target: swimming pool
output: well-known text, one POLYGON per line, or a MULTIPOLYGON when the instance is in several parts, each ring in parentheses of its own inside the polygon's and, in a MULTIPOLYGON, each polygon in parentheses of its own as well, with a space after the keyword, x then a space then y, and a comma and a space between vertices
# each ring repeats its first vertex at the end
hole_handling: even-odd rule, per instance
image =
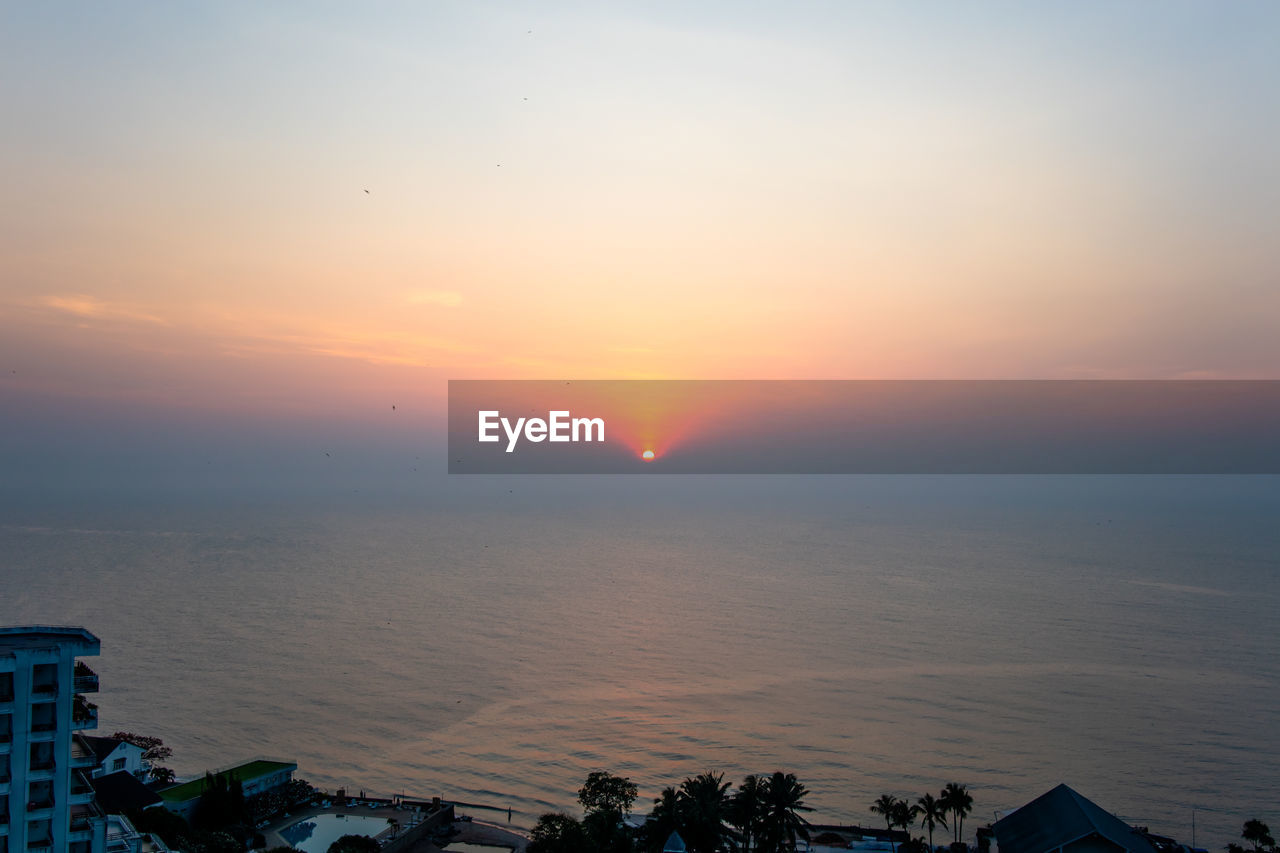
POLYGON ((322 814, 298 821, 280 830, 280 834, 291 846, 306 853, 325 853, 333 842, 345 835, 363 835, 374 837, 388 828, 388 820, 384 818, 331 814, 322 814))

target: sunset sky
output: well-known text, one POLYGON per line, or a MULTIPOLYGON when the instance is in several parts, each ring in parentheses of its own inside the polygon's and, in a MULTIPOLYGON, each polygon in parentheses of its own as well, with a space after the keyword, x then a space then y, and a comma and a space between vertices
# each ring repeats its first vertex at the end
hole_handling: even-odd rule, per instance
POLYGON ((6 4, 0 11, 0 183, 0 381, 9 459, 95 430, 136 437, 138 424, 179 424, 215 432, 339 428, 354 441, 372 427, 404 437, 440 420, 448 378, 1280 378, 1280 244, 1275 235, 1280 212, 1280 7, 1270 3, 832 4, 681 3, 77 4, 6 4))

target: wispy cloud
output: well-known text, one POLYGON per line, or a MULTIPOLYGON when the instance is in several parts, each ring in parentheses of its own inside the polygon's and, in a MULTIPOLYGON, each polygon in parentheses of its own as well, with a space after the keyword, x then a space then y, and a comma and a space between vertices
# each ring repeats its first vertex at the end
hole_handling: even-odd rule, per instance
POLYGON ((82 294, 48 295, 39 300, 40 305, 81 318, 86 318, 141 322, 158 325, 170 325, 167 320, 159 316, 119 303, 106 302, 93 296, 82 294))

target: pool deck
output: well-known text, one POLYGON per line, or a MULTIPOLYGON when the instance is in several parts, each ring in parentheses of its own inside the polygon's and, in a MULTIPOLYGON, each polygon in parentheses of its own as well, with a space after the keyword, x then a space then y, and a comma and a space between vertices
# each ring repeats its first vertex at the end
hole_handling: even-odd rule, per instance
MULTIPOLYGON (((460 831, 452 838, 451 842, 509 848, 516 853, 524 853, 530 839, 513 830, 494 824, 475 821, 455 821, 453 826, 460 831)), ((423 841, 410 848, 410 853, 439 853, 441 848, 429 842, 423 841)), ((448 853, 449 847, 445 846, 442 853, 448 853)))
MULTIPOLYGON (((291 846, 280 834, 280 830, 300 821, 320 815, 329 814, 377 818, 394 818, 400 821, 402 827, 407 827, 413 815, 413 810, 409 808, 398 809, 390 806, 371 807, 367 806, 329 807, 317 806, 299 810, 274 821, 261 830, 266 839, 268 848, 278 846, 291 846)), ((514 830, 494 824, 477 821, 456 821, 451 825, 459 832, 450 839, 455 842, 510 848, 516 853, 523 853, 529 842, 528 837, 514 830)), ((427 841, 422 841, 408 849, 414 853, 440 853, 447 850, 427 841)))

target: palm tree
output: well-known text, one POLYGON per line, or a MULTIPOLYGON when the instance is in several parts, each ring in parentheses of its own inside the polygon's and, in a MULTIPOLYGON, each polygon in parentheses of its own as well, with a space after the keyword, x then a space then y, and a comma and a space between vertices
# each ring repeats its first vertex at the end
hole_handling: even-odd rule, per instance
POLYGON ((914 823, 918 811, 918 807, 911 804, 905 799, 900 799, 895 802, 892 809, 892 821, 893 825, 901 827, 910 842, 911 836, 909 830, 914 823))
POLYGON ((939 799, 944 810, 954 816, 953 826, 955 843, 960 843, 962 835, 964 817, 972 811, 973 799, 969 794, 965 786, 954 783, 948 783, 943 790, 939 799))
POLYGON ((891 849, 896 852, 896 846, 893 840, 892 831, 897 814, 899 801, 895 796, 886 793, 881 795, 870 807, 870 811, 883 817, 890 835, 891 849))
POLYGON ((648 817, 644 829, 648 849, 653 853, 660 853, 668 836, 680 828, 680 808, 677 789, 669 786, 662 791, 660 796, 654 800, 654 807, 648 817))
POLYGON ((752 774, 744 778, 737 791, 730 799, 727 821, 739 831, 741 853, 751 853, 752 843, 759 837, 764 807, 763 798, 766 781, 752 774))
POLYGON ((933 835, 935 827, 940 826, 946 830, 947 826, 945 817, 946 813, 941 802, 928 793, 927 793, 917 800, 917 809, 921 819, 921 823, 928 833, 929 853, 934 853, 933 835))
POLYGON ((803 798, 808 794, 807 788, 797 780, 794 774, 777 771, 763 785, 763 800, 764 806, 757 849, 758 853, 783 853, 794 850, 797 836, 808 840, 807 822, 799 813, 813 810, 803 804, 803 798))
POLYGON ((1251 842, 1254 846, 1254 853, 1260 853, 1264 847, 1269 848, 1275 848, 1275 841, 1270 832, 1269 826, 1265 823, 1256 819, 1251 819, 1244 824, 1241 836, 1244 840, 1251 842))
POLYGON ((678 811, 683 836, 691 853, 716 853, 722 848, 729 833, 725 825, 728 809, 727 791, 731 783, 723 781, 723 774, 708 772, 684 780, 677 795, 678 811))

